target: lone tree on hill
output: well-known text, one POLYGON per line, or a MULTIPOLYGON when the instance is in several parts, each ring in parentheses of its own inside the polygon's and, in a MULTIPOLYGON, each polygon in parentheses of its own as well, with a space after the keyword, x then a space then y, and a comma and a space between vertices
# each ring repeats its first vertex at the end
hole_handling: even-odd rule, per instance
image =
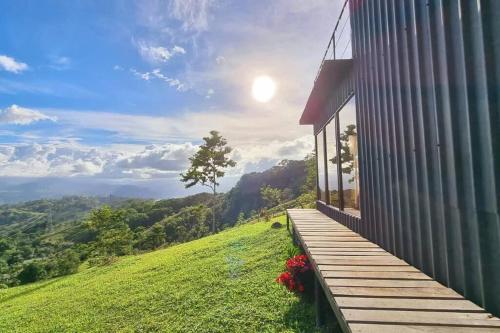
MULTIPOLYGON (((224 176, 226 168, 235 166, 236 162, 227 157, 233 149, 227 145, 226 139, 221 136, 218 131, 212 130, 209 137, 203 137, 205 143, 201 145, 195 155, 190 158, 191 166, 185 173, 181 173, 181 181, 186 183, 185 187, 189 188, 197 184, 209 187, 212 191, 215 199, 217 192, 217 188, 219 185, 218 180, 224 176)), ((216 233, 215 222, 215 217, 214 206, 212 206, 212 232, 216 233)))

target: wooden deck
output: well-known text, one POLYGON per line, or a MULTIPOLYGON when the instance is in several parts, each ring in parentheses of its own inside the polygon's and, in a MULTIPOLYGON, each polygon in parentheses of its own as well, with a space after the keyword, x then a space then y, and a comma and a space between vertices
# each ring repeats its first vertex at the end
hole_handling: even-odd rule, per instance
POLYGON ((289 209, 286 214, 294 235, 304 248, 311 261, 328 300, 344 332, 363 333, 373 333, 377 332, 394 333, 410 332, 465 333, 500 332, 500 320, 473 303, 465 299, 459 294, 435 281, 404 261, 387 252, 380 247, 314 209, 289 209))

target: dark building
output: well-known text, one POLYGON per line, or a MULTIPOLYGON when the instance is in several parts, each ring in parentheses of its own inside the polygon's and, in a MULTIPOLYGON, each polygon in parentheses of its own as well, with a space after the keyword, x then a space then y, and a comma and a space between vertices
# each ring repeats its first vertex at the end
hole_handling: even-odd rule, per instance
POLYGON ((338 23, 301 119, 300 124, 313 124, 316 143, 318 176, 317 209, 353 230, 494 314, 500 314, 500 0, 350 0, 343 16, 349 18, 352 59, 338 59, 342 49, 337 41, 347 42, 341 35, 342 21, 338 23))

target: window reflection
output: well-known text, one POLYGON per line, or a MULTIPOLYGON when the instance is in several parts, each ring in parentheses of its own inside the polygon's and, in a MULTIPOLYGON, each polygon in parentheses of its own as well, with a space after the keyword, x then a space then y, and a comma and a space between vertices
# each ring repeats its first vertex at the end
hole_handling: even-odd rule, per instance
POLYGON ((318 179, 318 199, 326 203, 326 177, 324 159, 324 136, 323 130, 316 135, 317 148, 317 157, 318 179))
POLYGON ((342 109, 338 114, 339 120, 339 139, 341 151, 340 156, 342 179, 342 193, 344 209, 351 214, 360 215, 359 210, 359 196, 360 192, 359 187, 358 147, 356 121, 355 98, 354 96, 342 109))
POLYGON ((330 194, 329 198, 330 200, 330 205, 334 206, 338 208, 339 207, 339 193, 337 155, 336 148, 337 150, 336 139, 336 130, 335 117, 326 125, 327 163, 328 187, 330 194))

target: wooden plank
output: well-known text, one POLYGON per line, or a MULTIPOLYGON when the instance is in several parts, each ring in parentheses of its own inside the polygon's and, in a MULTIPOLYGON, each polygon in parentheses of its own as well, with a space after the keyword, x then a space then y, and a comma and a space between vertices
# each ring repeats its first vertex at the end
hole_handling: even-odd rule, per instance
POLYGON ((427 325, 423 326, 415 325, 392 325, 356 324, 349 324, 352 333, 499 333, 500 331, 498 328, 490 327, 491 328, 475 327, 472 331, 470 327, 461 327, 441 326, 427 325))
POLYGON ((366 241, 366 240, 360 237, 349 237, 345 236, 341 237, 324 236, 320 235, 316 236, 307 236, 301 235, 303 240, 307 242, 312 241, 334 241, 343 242, 358 241, 356 242, 362 241, 366 241))
POLYGON ((381 288, 359 287, 330 287, 330 291, 334 297, 341 296, 377 297, 411 298, 431 298, 454 299, 463 299, 463 297, 452 290, 448 288, 381 288))
POLYGON ((299 227, 311 227, 311 226, 315 227, 320 226, 320 227, 327 226, 329 227, 343 229, 343 228, 348 229, 347 227, 340 224, 334 224, 330 221, 317 221, 305 220, 302 222, 294 220, 293 224, 299 227))
POLYGON ((294 228, 301 231, 314 231, 318 232, 335 231, 342 231, 346 232, 350 229, 344 228, 339 228, 325 225, 325 226, 314 225, 302 226, 296 226, 295 224, 294 228))
POLYGON ((366 241, 365 239, 359 237, 353 236, 321 236, 323 235, 307 236, 301 235, 301 238, 307 243, 313 241, 335 242, 344 242, 355 241, 359 242, 366 241))
MULTIPOLYGON (((389 257, 385 260, 377 259, 336 259, 322 258, 318 258, 318 256, 314 256, 313 260, 316 264, 325 265, 340 265, 345 266, 343 265, 350 266, 348 265, 357 266, 363 266, 367 265, 378 266, 409 266, 405 262, 400 260, 389 257)), ((371 258, 377 258, 376 256, 371 258)))
POLYGON ((334 265, 318 265, 321 272, 326 271, 347 271, 370 272, 378 272, 382 271, 387 272, 419 272, 419 270, 411 266, 378 266, 366 265, 362 266, 334 265))
POLYGON ((325 255, 346 256, 353 256, 362 257, 366 256, 377 257, 391 257, 391 255, 387 253, 381 252, 366 252, 338 251, 318 250, 317 248, 313 248, 309 250, 313 256, 318 255, 325 255))
POLYGON ((306 245, 308 248, 311 247, 318 247, 331 248, 342 247, 363 248, 377 248, 379 247, 370 242, 321 242, 313 241, 311 242, 307 242, 306 245))
POLYGON ((293 218, 291 219, 293 223, 300 224, 306 224, 321 223, 328 224, 334 226, 345 227, 345 226, 332 220, 328 218, 314 218, 306 217, 302 217, 300 218, 293 218))
MULTIPOLYGON (((331 231, 324 233, 323 234, 323 235, 328 236, 351 236, 356 235, 354 236, 358 236, 360 235, 356 233, 351 231, 347 231, 341 230, 343 231, 331 231)), ((303 236, 315 236, 319 233, 315 231, 302 231, 300 234, 303 236)))
POLYGON ((372 323, 388 323, 411 324, 423 324, 446 325, 466 326, 470 327, 477 326, 487 326, 500 327, 500 319, 492 317, 490 314, 484 313, 449 312, 420 311, 392 310, 351 309, 350 309, 343 309, 342 313, 347 322, 372 323))
POLYGON ((312 251, 318 250, 322 251, 341 252, 348 252, 350 251, 364 254, 365 253, 371 252, 384 253, 391 255, 391 254, 387 252, 380 248, 374 247, 376 248, 340 248, 336 249, 328 248, 321 248, 315 247, 310 249, 312 251))
POLYGON ((457 300, 425 299, 403 298, 373 298, 351 297, 336 297, 335 301, 340 308, 360 308, 383 309, 417 310, 455 311, 478 312, 484 313, 485 311, 480 307, 465 299, 457 300))
POLYGON ((345 231, 347 230, 337 228, 325 227, 306 227, 298 228, 295 226, 294 225, 294 229, 298 231, 300 233, 305 231, 312 232, 316 232, 322 234, 320 233, 333 232, 345 231))
POLYGON ((386 287, 409 288, 437 288, 444 287, 436 281, 430 280, 395 280, 373 279, 360 279, 326 278, 325 280, 327 285, 331 287, 380 287, 388 288, 386 287))
POLYGON ((342 260, 346 260, 361 261, 370 260, 373 262, 393 262, 400 263, 405 265, 409 265, 406 262, 396 257, 389 255, 380 256, 372 257, 366 257, 362 255, 351 256, 343 255, 337 255, 330 253, 323 255, 313 255, 314 259, 321 259, 342 260))
POLYGON ((433 280, 428 276, 419 272, 394 272, 380 271, 376 272, 356 271, 322 271, 321 273, 323 277, 328 278, 343 278, 358 279, 362 278, 377 279, 387 279, 410 280, 433 280))

